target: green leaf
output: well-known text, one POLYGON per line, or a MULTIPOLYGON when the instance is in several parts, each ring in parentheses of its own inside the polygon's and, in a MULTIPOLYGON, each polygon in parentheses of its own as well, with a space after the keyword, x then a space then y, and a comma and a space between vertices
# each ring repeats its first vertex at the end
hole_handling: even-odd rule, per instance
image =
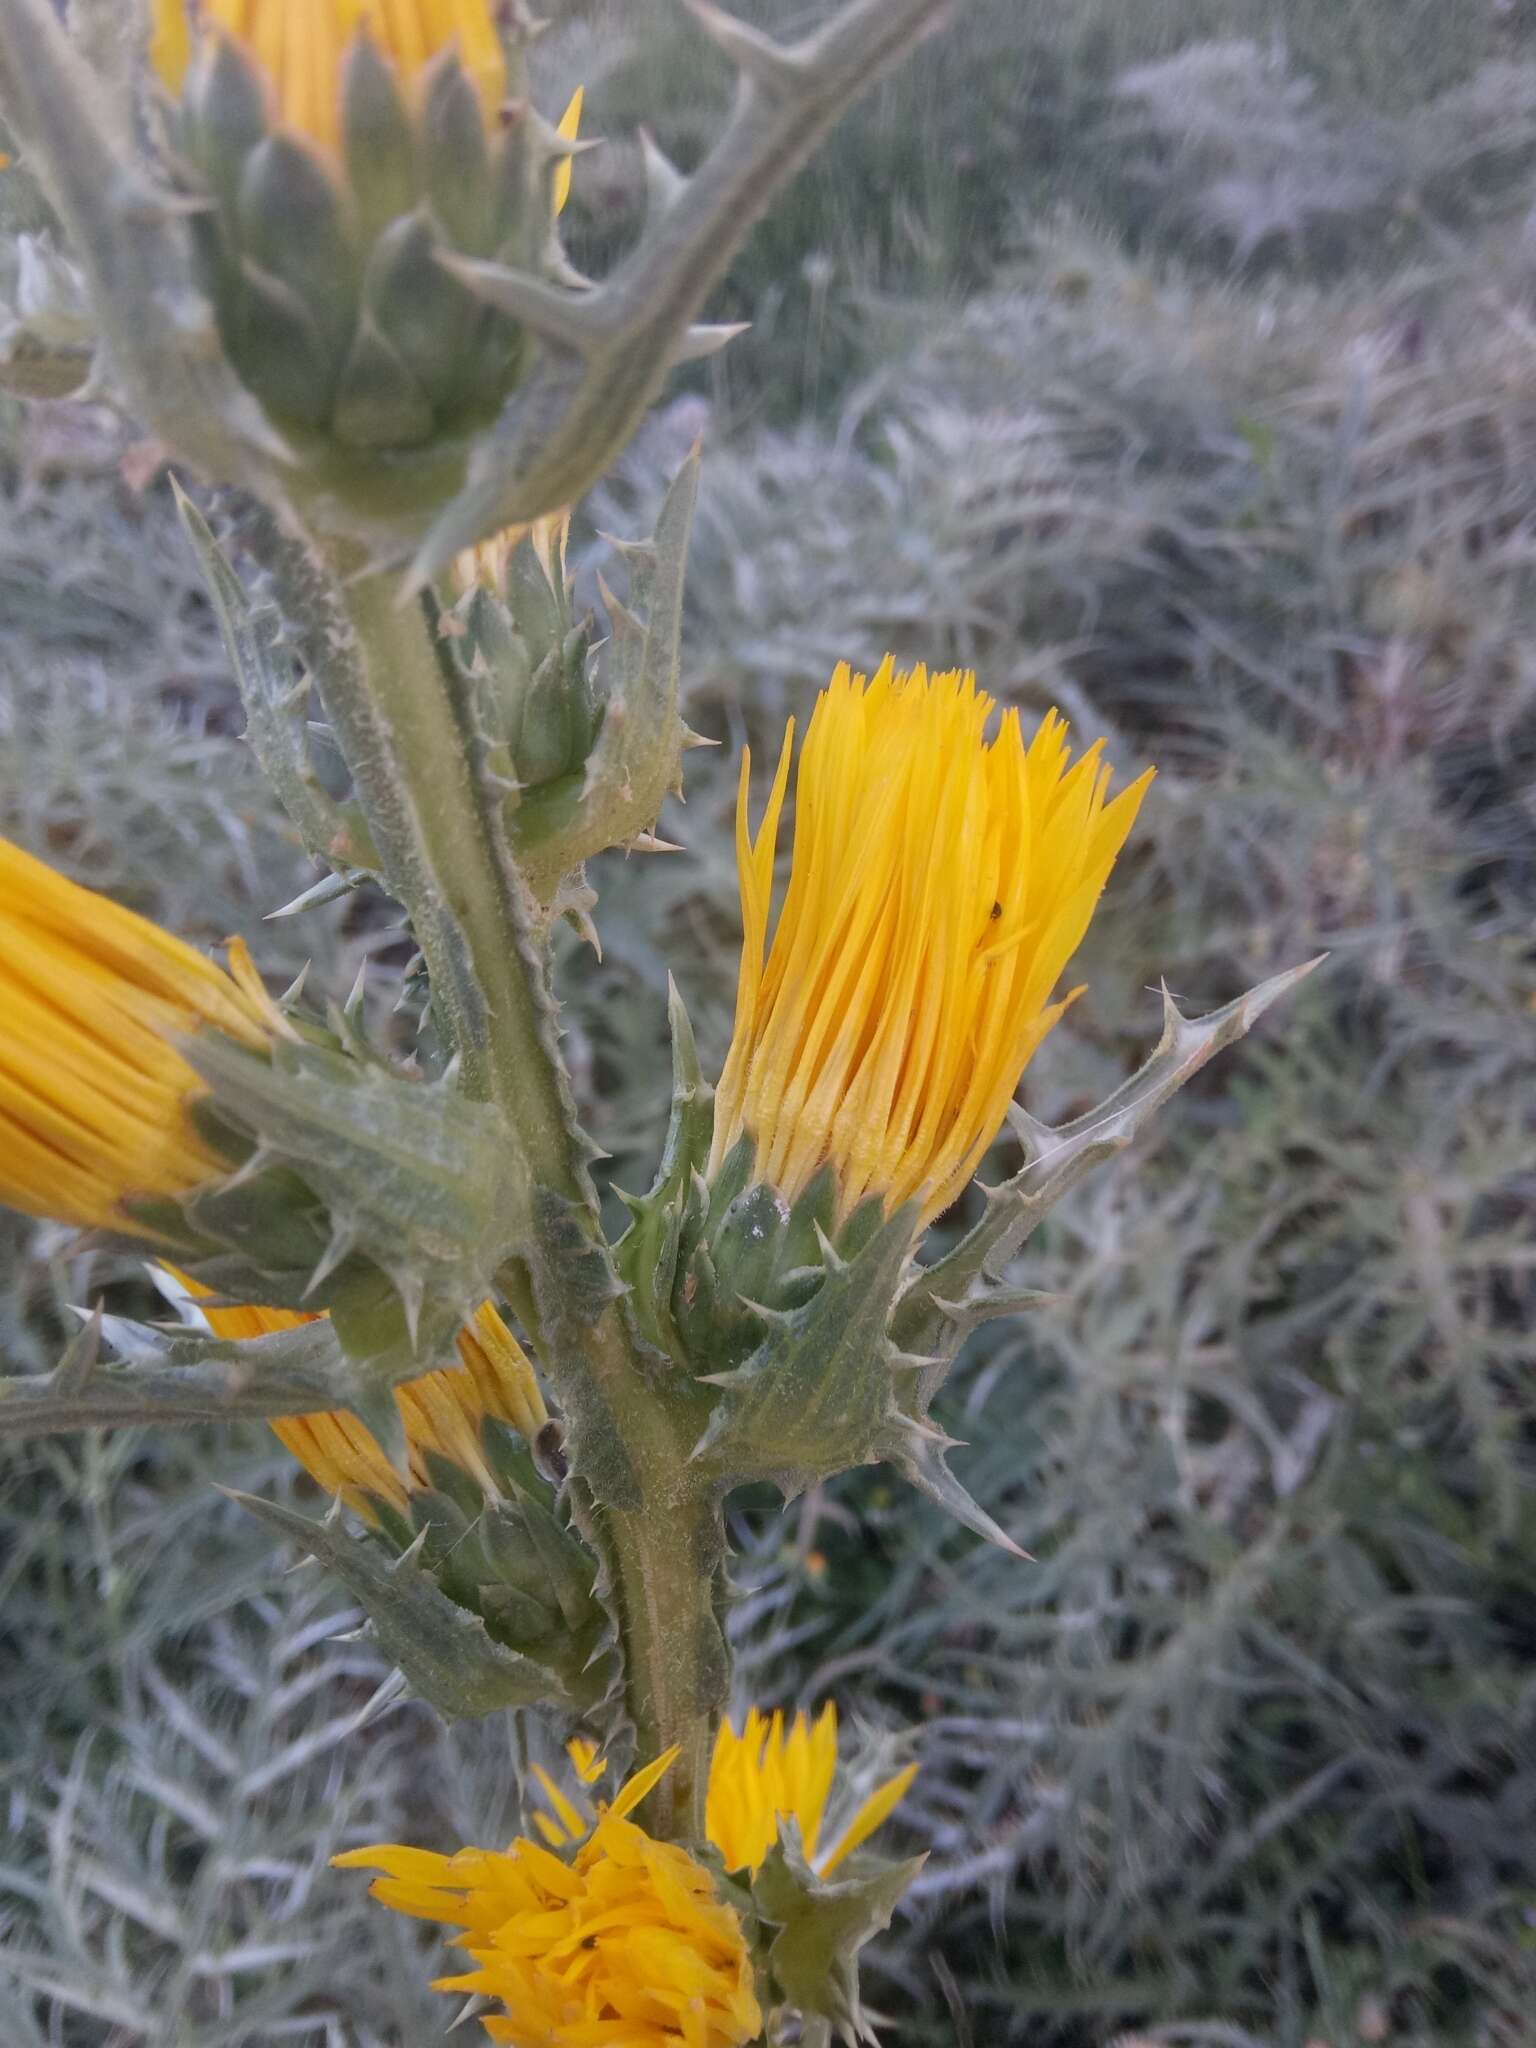
POLYGON ((362 240, 369 244, 390 222, 412 212, 418 198, 417 141, 396 68, 383 55, 372 35, 354 36, 343 62, 341 90, 342 125, 348 184, 358 215, 362 240))
POLYGON ((442 266, 443 241, 429 216, 418 210, 393 221, 379 237, 370 254, 364 279, 363 306, 434 408, 453 403, 463 374, 465 354, 484 316, 469 292, 442 266))
POLYGON ((500 1109, 462 1096, 448 1077, 434 1084, 404 1077, 378 1062, 299 1042, 280 1042, 265 1056, 205 1034, 186 1043, 187 1056, 210 1085, 215 1116, 248 1140, 250 1155, 237 1172, 186 1197, 177 1211, 193 1241, 184 1258, 197 1277, 240 1298, 329 1309, 344 1348, 375 1379, 393 1384, 409 1360, 430 1362, 445 1351, 460 1323, 493 1290, 496 1269, 530 1242, 530 1198, 519 1150, 500 1109))
POLYGON ((490 154, 481 102, 452 48, 435 59, 422 83, 419 127, 422 166, 431 208, 457 248, 470 256, 492 254, 493 214, 490 154))
POLYGON ((377 859, 361 817, 335 804, 323 788, 310 760, 301 711, 307 691, 296 685, 295 662, 285 640, 283 620, 275 604, 252 601, 200 511, 173 478, 177 508, 200 565, 241 694, 247 720, 246 738, 309 854, 356 879, 375 873, 377 859))
POLYGON ((332 428, 338 440, 359 450, 414 447, 430 438, 435 424, 435 411, 424 389, 366 311, 358 326, 336 388, 332 428))
POLYGON ((989 1514, 976 1502, 947 1466, 946 1451, 957 1446, 927 1423, 903 1415, 880 1447, 880 1457, 897 1468, 910 1483, 974 1533, 1018 1559, 1029 1561, 1027 1555, 989 1514))
POLYGON ((190 1332, 175 1335, 131 1320, 96 1315, 85 1326, 52 1372, 0 1378, 0 1439, 99 1426, 193 1426, 245 1417, 268 1417, 348 1408, 371 1419, 371 1388, 345 1356, 329 1323, 319 1320, 264 1337, 235 1341, 190 1332), (123 1362, 109 1366, 100 1358, 105 1347, 123 1362))
POLYGON ((795 1825, 781 1825, 781 1838, 752 1881, 753 1899, 763 1919, 777 1928, 769 1953, 770 1966, 784 2001, 806 2016, 826 2023, 849 2048, 875 2041, 859 1995, 857 1957, 869 1940, 889 1926, 895 1908, 925 1864, 924 1856, 901 1863, 884 1863, 872 1857, 854 1858, 836 1878, 821 1878, 811 1869, 801 1850, 795 1825))
POLYGON ((1053 1130, 1015 1109, 1011 1122, 1030 1155, 1024 1168, 1008 1182, 987 1192, 987 1213, 949 1254, 919 1272, 902 1296, 892 1323, 894 1340, 905 1349, 942 1354, 918 1383, 916 1413, 924 1414, 967 1330, 986 1315, 990 1287, 998 1283, 1007 1265, 1054 1206, 1096 1166, 1128 1148, 1153 1115, 1215 1055, 1242 1038, 1271 1005, 1289 993, 1321 964, 1320 957, 1272 978, 1203 1019, 1184 1018, 1164 988, 1164 1033, 1146 1064, 1093 1111, 1053 1130))
POLYGON ((511 1707, 568 1702, 556 1674, 494 1640, 481 1619, 449 1599, 411 1553, 392 1560, 371 1537, 351 1534, 336 1516, 317 1523, 286 1507, 246 1494, 230 1491, 229 1496, 277 1532, 292 1539, 337 1576, 364 1609, 382 1649, 396 1663, 414 1690, 447 1716, 475 1718, 511 1707))
MULTIPOLYGON (((532 368, 471 454, 463 487, 436 517, 413 563, 407 588, 424 590, 467 548, 508 527, 573 504, 613 462, 635 431, 672 366, 719 338, 691 324, 747 233, 859 93, 942 21, 945 0, 850 0, 812 35, 781 47, 698 1, 692 11, 742 71, 741 87, 727 129, 682 191, 669 179, 638 246, 612 276, 595 289, 561 288, 528 270, 486 262, 454 266, 485 302, 510 316, 539 343, 532 368)), ((513 247, 507 254, 526 262, 535 252, 513 247)))
POLYGON ((320 339, 321 359, 334 376, 356 321, 358 270, 339 187, 309 143, 279 130, 268 134, 247 157, 241 174, 237 205, 243 255, 269 277, 280 282, 303 307, 320 339))
POLYGON ((648 1196, 626 1199, 634 1221, 615 1249, 615 1263, 630 1292, 632 1313, 642 1338, 666 1356, 681 1360, 685 1350, 673 1318, 671 1300, 677 1276, 681 1230, 693 1177, 707 1161, 713 1126, 713 1089, 703 1078, 692 1027, 675 982, 669 977, 668 1007, 672 1044, 673 1087, 671 1110, 658 1176, 648 1196))

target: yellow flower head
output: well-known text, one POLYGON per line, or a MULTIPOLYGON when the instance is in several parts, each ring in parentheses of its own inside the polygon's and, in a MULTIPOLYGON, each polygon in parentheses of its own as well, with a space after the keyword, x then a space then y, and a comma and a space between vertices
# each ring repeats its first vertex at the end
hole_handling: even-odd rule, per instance
MULTIPOLYGON (((499 1491, 481 1447, 481 1426, 487 1417, 509 1424, 531 1442, 549 1418, 531 1363, 493 1305, 486 1301, 459 1333, 457 1347, 461 1367, 434 1371, 394 1388, 408 1445, 409 1485, 360 1418, 344 1410, 276 1419, 270 1424, 281 1442, 322 1488, 368 1519, 375 1519, 375 1499, 405 1513, 411 1490, 432 1487, 428 1455, 444 1457, 468 1473, 489 1496, 499 1491)), ((252 1306, 212 1306, 206 1302, 207 1289, 177 1273, 216 1336, 240 1341, 286 1329, 317 1319, 303 1312, 252 1306)))
POLYGON ((782 1711, 769 1716, 751 1708, 740 1734, 726 1721, 718 1731, 709 1778, 705 1827, 710 1840, 720 1850, 728 1872, 756 1871, 777 1841, 781 1820, 797 1821, 805 1858, 818 1875, 829 1876, 883 1824, 909 1789, 918 1771, 915 1763, 888 1780, 850 1813, 835 1843, 823 1848, 821 1837, 834 1785, 838 1754, 836 1707, 829 1701, 813 1723, 801 1712, 787 1725, 782 1711))
POLYGON ((208 1090, 174 1040, 210 1028, 257 1050, 287 1030, 239 941, 230 942, 230 972, 223 971, 182 941, 0 839, 0 1204, 81 1226, 133 1230, 129 1201, 181 1196, 230 1168, 199 1131, 189 1109, 208 1090))
MULTIPOLYGON (((534 1771, 551 1811, 533 1816, 542 1842, 520 1836, 505 1852, 465 1849, 450 1857, 398 1845, 380 1845, 336 1857, 337 1867, 380 1869, 371 1895, 395 1910, 465 1930, 454 1938, 478 1964, 474 1973, 438 1980, 438 1989, 479 1992, 502 2001, 507 2014, 484 2022, 492 2036, 524 2048, 738 2048, 761 2032, 762 2019, 739 1917, 716 1892, 708 1871, 679 1847, 656 1842, 628 1818, 676 1760, 672 1749, 630 1780, 610 1805, 588 1810, 565 1795, 541 1768, 534 1771)), ((888 1817, 913 1781, 916 1765, 891 1778, 853 1812, 830 1850, 819 1845, 837 1765, 837 1710, 828 1703, 814 1722, 751 1710, 740 1735, 727 1724, 719 1730, 708 1785, 706 1833, 730 1873, 755 1873, 777 1839, 780 1819, 796 1819, 807 1858, 821 1877, 834 1872, 888 1817)), ((592 1788, 605 1769, 592 1744, 577 1740, 567 1750, 582 1786, 592 1788)))
POLYGON ((413 84, 436 56, 452 47, 479 95, 489 124, 508 91, 505 57, 490 0, 153 0, 152 64, 171 91, 181 92, 199 35, 207 30, 223 32, 242 43, 268 81, 277 120, 327 149, 339 143, 342 70, 347 52, 358 34, 370 34, 381 52, 395 63, 407 85, 413 84))
POLYGON ((504 1852, 464 1849, 451 1857, 387 1844, 339 1856, 337 1865, 383 1870, 371 1894, 397 1911, 460 1929, 453 1939, 474 1959, 473 1971, 439 1980, 435 1989, 492 1996, 505 2012, 483 2022, 492 2038, 523 2048, 740 2048, 760 2035, 764 2024, 739 1915, 719 1897, 709 1871, 681 1848, 656 1841, 628 1817, 672 1764, 673 1750, 633 1778, 590 1825, 545 1778, 546 1788, 566 1827, 550 1821, 545 1831, 567 1854, 521 1836, 504 1852))
POLYGON ((734 1035, 717 1094, 712 1174, 744 1133, 754 1144, 756 1173, 792 1200, 830 1160, 843 1217, 872 1194, 890 1211, 916 1198, 925 1224, 957 1198, 999 1130, 1025 1065, 1080 989, 1053 1003, 1052 992, 1081 940, 1151 778, 1150 770, 1111 802, 1100 742, 1073 761, 1065 722, 1053 710, 1026 744, 1017 710, 1005 711, 991 740, 986 732, 997 706, 968 673, 898 672, 888 656, 871 681, 841 664, 815 707, 799 757, 792 871, 770 947, 766 947, 778 823, 786 791, 794 730, 791 721, 763 822, 754 839, 748 821, 750 755, 743 758, 736 828, 744 934, 734 1035))

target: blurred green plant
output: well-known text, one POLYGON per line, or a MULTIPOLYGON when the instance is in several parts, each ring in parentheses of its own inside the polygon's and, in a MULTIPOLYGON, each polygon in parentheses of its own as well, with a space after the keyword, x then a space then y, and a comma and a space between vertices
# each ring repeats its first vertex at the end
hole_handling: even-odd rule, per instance
MULTIPOLYGON (((786 424, 807 413, 832 416, 905 311, 975 293, 1017 258, 1021 240, 1060 208, 1215 272, 1251 262, 1287 270, 1383 271, 1434 247, 1436 231, 1520 201, 1536 149, 1536 68, 1530 63, 1529 0, 1470 8, 1403 0, 1383 28, 1383 0, 1292 0, 1279 30, 1269 0, 1076 0, 1072 7, 1026 8, 1014 0, 972 0, 963 33, 946 36, 854 111, 734 264, 720 316, 751 320, 751 331, 693 378, 732 417, 786 424)), ((644 205, 644 161, 631 133, 644 122, 679 162, 695 162, 730 98, 729 72, 689 37, 666 0, 567 0, 540 58, 553 99, 584 82, 604 149, 578 165, 568 236, 580 257, 597 265, 632 234, 644 205)), ((804 15, 796 0, 757 0, 750 17, 782 28, 804 15)))

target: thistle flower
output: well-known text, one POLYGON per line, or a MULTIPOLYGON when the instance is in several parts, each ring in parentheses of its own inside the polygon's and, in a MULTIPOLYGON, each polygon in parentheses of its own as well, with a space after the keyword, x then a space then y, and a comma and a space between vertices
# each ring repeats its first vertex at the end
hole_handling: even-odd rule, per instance
MULTIPOLYGON (((379 1501, 404 1514, 412 1491, 434 1486, 429 1459, 440 1456, 461 1468, 490 1496, 499 1491, 481 1446, 481 1425, 488 1418, 508 1424, 531 1442, 550 1418, 530 1361, 492 1303, 486 1301, 459 1333, 456 1346, 462 1369, 437 1370, 394 1387, 407 1441, 409 1484, 362 1421, 349 1411, 323 1412, 272 1420, 276 1437, 327 1493, 340 1496, 349 1508, 374 1522, 379 1501)), ((203 1288, 183 1274, 175 1273, 216 1336, 239 1341, 292 1328, 317 1318, 307 1313, 249 1305, 214 1305, 203 1288)))
POLYGON ((743 758, 736 830, 744 933, 734 1034, 717 1094, 711 1175, 744 1135, 754 1146, 756 1176, 792 1201, 830 1161, 842 1217, 874 1195, 888 1212, 916 1200, 924 1224, 942 1212, 966 1185, 999 1129, 1025 1066, 1080 989, 1051 997, 1082 937, 1151 778, 1150 770, 1111 802, 1099 742, 1073 762, 1066 723, 1052 710, 1026 745, 1017 710, 1005 711, 993 739, 986 732, 997 706, 968 673, 898 672, 888 656, 872 680, 840 665, 816 706, 800 753, 792 873, 770 947, 766 947, 778 821, 787 789, 794 732, 790 724, 762 825, 753 837, 748 814, 750 755, 743 758))
MULTIPOLYGON (((381 1845, 338 1856, 337 1867, 381 1869, 371 1895, 394 1910, 466 1930, 455 1939, 478 1963, 475 1973, 439 1980, 436 1989, 485 1993, 502 2001, 508 2016, 484 2022, 494 2038, 534 2048, 735 2048, 756 2036, 763 2023, 740 1921, 702 1865, 677 1846, 657 1843, 628 1818, 676 1759, 673 1749, 631 1779, 608 1806, 577 1804, 541 1768, 534 1771, 550 1810, 533 1815, 542 1843, 520 1836, 505 1853, 467 1848, 449 1857, 397 1845, 381 1845)), ((887 1818, 913 1781, 915 1765, 886 1782, 851 1814, 834 1848, 819 1854, 817 1845, 835 1782, 838 1716, 829 1702, 814 1722, 751 1710, 739 1735, 726 1723, 717 1736, 708 1786, 706 1833, 729 1873, 755 1875, 777 1840, 781 1819, 796 1820, 807 1859, 819 1878, 837 1869, 887 1818)), ((592 1745, 578 1739, 567 1750, 583 1787, 595 1786, 605 1770, 592 1745)))
POLYGON ((135 1232, 134 1202, 179 1197, 230 1170, 192 1113, 208 1090, 175 1040, 213 1030, 258 1051, 289 1032, 239 941, 230 941, 228 973, 150 921, 69 880, 7 841, 0 840, 0 1204, 81 1226, 135 1232))
POLYGON ((431 61, 452 48, 476 92, 489 125, 507 91, 505 55, 487 0, 154 0, 151 54, 155 70, 174 94, 184 87, 199 37, 213 32, 236 39, 246 48, 266 82, 275 121, 331 149, 341 142, 342 75, 349 50, 359 36, 367 36, 396 67, 407 87, 414 87, 431 61))
POLYGON ((874 1834, 904 1797, 918 1772, 915 1763, 888 1779, 850 1813, 834 1845, 823 1850, 821 1837, 834 1787, 838 1755, 836 1706, 828 1701, 813 1724, 802 1711, 788 1725, 781 1710, 768 1717, 754 1706, 748 1713, 739 1734, 727 1720, 718 1731, 711 1764, 706 1809, 706 1831, 730 1872, 756 1872, 778 1839, 781 1820, 796 1821, 805 1858, 819 1877, 829 1876, 874 1834))
POLYGON ((470 450, 530 369, 530 339, 517 321, 487 305, 452 267, 494 261, 554 285, 570 281, 552 224, 568 194, 579 94, 557 130, 539 118, 511 73, 491 0, 155 0, 152 58, 170 97, 166 123, 176 162, 201 204, 192 221, 201 283, 214 308, 228 362, 282 430, 293 486, 316 514, 358 533, 411 532, 463 483, 470 450))
MULTIPOLYGON (((381 1869, 371 1894, 393 1910, 463 1930, 453 1938, 475 1961, 473 1971, 437 1980, 436 1989, 492 1996, 506 2011, 483 2022, 491 2038, 529 2048, 740 2048, 760 2035, 764 2023, 740 1916, 720 1897, 710 1872, 682 1848, 654 1840, 629 1817, 676 1759, 674 1749, 640 1772, 590 1821, 544 1776, 543 1782, 557 1819, 540 1816, 548 1846, 521 1836, 504 1852, 465 1849, 450 1857, 390 1844, 337 1856, 338 1867, 381 1869)), ((572 1756, 583 1777, 591 1772, 589 1750, 572 1756)))

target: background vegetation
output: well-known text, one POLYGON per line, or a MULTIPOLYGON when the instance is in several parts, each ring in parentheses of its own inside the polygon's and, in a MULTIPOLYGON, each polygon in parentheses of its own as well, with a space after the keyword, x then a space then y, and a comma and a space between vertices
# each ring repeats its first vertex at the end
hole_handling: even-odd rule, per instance
MULTIPOLYGON (((637 532, 697 430, 711 443, 690 595, 690 720, 727 744, 693 766, 680 855, 606 865, 601 964, 572 944, 565 979, 572 1057, 621 1186, 646 1179, 664 1106, 663 966, 673 964, 713 1052, 726 1038, 736 936, 729 816, 738 743, 769 747, 840 656, 964 662, 1032 710, 1054 703, 1160 778, 1083 962, 1090 989, 1029 1080, 1043 1115, 1093 1100, 1155 1035, 1158 975, 1197 1007, 1326 947, 1328 969, 1165 1119, 1157 1141, 1087 1186, 1027 1257, 1055 1303, 978 1347, 949 1404, 965 1480, 1037 1562, 986 1552, 875 1471, 811 1497, 785 1522, 745 1501, 739 1638, 758 1698, 837 1697, 872 1723, 922 1724, 924 1769, 908 1832, 933 1854, 874 1986, 896 2046, 1525 2048, 1536 2039, 1536 1233, 1532 1227, 1536 970, 1536 14, 1530 0, 971 1, 958 26, 850 121, 738 267, 724 312, 751 310, 754 332, 672 400, 582 522, 582 575, 605 556, 597 531, 637 532)), ((336 1845, 361 1839, 493 1840, 512 1832, 526 1729, 456 1728, 377 1695, 385 1674, 334 1588, 276 1554, 214 1485, 298 1489, 272 1440, 257 1432, 34 1445, 0 1464, 0 1775, 6 2048, 416 2048, 444 2025, 418 1944, 325 1868, 336 1845)), ((243 929, 269 965, 343 991, 367 957, 382 1029, 403 953, 386 914, 369 903, 263 924, 308 878, 240 744, 232 687, 165 496, 102 414, 63 407, 5 419, 0 507, 0 828, 199 939, 243 929)), ((622 245, 637 203, 633 123, 642 113, 685 161, 707 138, 721 83, 664 0, 565 8, 544 53, 551 102, 580 77, 611 147, 582 163, 571 220, 591 261, 622 245)), ((23 1367, 55 1356, 73 1303, 134 1275, 75 1255, 59 1232, 0 1223, 0 1354, 23 1367)))

